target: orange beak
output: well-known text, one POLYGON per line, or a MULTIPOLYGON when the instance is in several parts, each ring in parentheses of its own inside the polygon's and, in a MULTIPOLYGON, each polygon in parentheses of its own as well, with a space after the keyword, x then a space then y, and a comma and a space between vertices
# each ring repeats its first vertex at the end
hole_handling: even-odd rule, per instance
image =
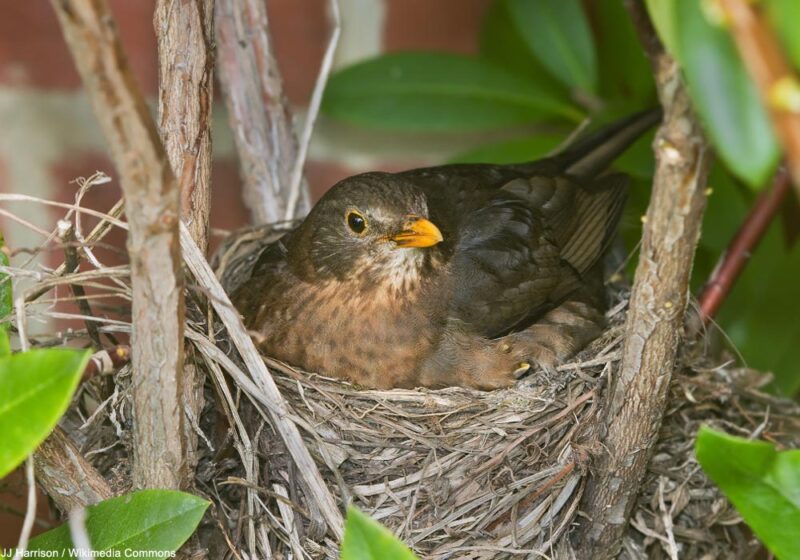
POLYGON ((403 226, 403 230, 399 233, 389 237, 390 240, 395 242, 398 248, 424 248, 434 246, 444 239, 438 227, 428 220, 414 215, 408 215, 403 226))

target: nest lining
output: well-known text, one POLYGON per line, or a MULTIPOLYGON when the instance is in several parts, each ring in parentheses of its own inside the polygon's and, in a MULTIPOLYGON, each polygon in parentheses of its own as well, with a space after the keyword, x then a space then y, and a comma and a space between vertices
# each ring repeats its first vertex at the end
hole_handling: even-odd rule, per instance
MULTIPOLYGON (((609 330, 555 375, 534 374, 513 389, 485 392, 456 388, 440 390, 360 390, 348 383, 298 371, 268 359, 268 363, 296 422, 331 491, 342 504, 351 501, 391 528, 424 558, 570 558, 569 530, 582 521, 580 502, 592 456, 604 452, 599 442, 603 389, 618 360, 626 300, 622 291, 609 314, 609 330)), ((204 413, 194 423, 199 436, 196 488, 216 503, 199 533, 212 558, 335 558, 338 545, 326 534, 323 519, 261 405, 232 380, 231 368, 242 368, 222 329, 207 321, 207 309, 198 296, 204 289, 188 285, 187 338, 196 349, 195 364, 207 372, 204 413)), ((672 385, 671 403, 624 544, 623 555, 633 558, 749 557, 759 547, 735 511, 703 474, 693 458, 693 438, 703 421, 731 432, 765 437, 784 445, 798 445, 798 406, 760 392, 764 377, 731 364, 715 367, 699 347, 687 347, 672 385)), ((131 451, 130 370, 123 366, 112 383, 100 377, 83 384, 63 426, 80 445, 83 453, 120 491, 128 490, 131 451)), ((64 274, 29 263, 24 267, 6 269, 14 279, 28 279, 27 295, 55 285, 57 301, 74 298, 64 288, 73 284, 91 284, 93 294, 119 297, 124 310, 131 296, 124 267, 106 267, 91 257, 88 271, 64 274)), ((55 303, 28 303, 24 309, 29 320, 86 320, 85 314, 64 312, 55 303)), ((67 332, 46 332, 31 341, 38 345, 87 343, 87 331, 77 328, 67 332)), ((96 313, 101 334, 130 332, 126 315, 106 318, 96 313)), ((235 247, 249 255, 268 238, 262 228, 235 247)), ((111 225, 84 243, 84 251, 103 240, 111 225)), ((246 268, 247 260, 227 259, 231 271, 246 268)), ((71 220, 82 211, 77 203, 66 217, 71 220)), ((44 249, 58 245, 55 235, 44 249)))

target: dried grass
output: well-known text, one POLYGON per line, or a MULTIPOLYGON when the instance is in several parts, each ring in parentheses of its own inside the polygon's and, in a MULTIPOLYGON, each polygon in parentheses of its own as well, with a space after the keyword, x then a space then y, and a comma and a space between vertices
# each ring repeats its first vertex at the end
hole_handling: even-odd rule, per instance
MULTIPOLYGON (((296 424, 334 496, 342 503, 352 502, 393 529, 424 558, 571 558, 568 531, 584 517, 578 509, 592 455, 603 452, 598 441, 603 389, 617 366, 626 301, 622 290, 609 314, 610 326, 606 334, 551 377, 536 374, 509 391, 479 392, 462 389, 373 391, 357 387, 266 360, 289 410, 287 418, 296 424)), ((319 503, 294 466, 241 359, 205 301, 210 287, 188 282, 187 339, 208 376, 205 410, 193 423, 201 438, 196 487, 216 504, 199 531, 211 558, 334 558, 337 546, 327 535, 319 503)), ((673 380, 671 404, 625 542, 623 555, 632 558, 683 558, 752 557, 759 547, 733 508, 703 474, 693 458, 693 438, 702 422, 736 433, 771 440, 783 446, 798 446, 800 411, 796 405, 761 392, 765 377, 731 363, 716 366, 699 345, 683 348, 682 367, 673 380)), ((76 205, 67 205, 65 218, 76 232, 85 265, 79 273, 47 268, 32 260, 6 269, 24 300, 27 323, 40 323, 39 333, 29 336, 32 346, 87 345, 88 333, 85 328, 57 331, 64 320, 97 323, 99 336, 125 338, 130 329, 125 309, 130 298, 127 267, 105 267, 92 251, 113 227, 125 227, 116 213, 84 237, 76 216, 104 214, 79 206, 84 193, 104 181, 102 176, 80 184, 76 205), (93 308, 92 315, 64 310, 62 303, 74 300, 69 285, 84 285, 92 293, 83 300, 93 308), (105 298, 114 298, 119 308, 114 314, 99 308, 105 298)), ((108 478, 116 491, 128 490, 131 447, 130 370, 125 366, 113 374, 113 383, 100 376, 83 384, 63 425, 89 460, 108 478)), ((229 286, 246 271, 267 230, 259 227, 225 247, 216 263, 229 286)), ((60 247, 57 226, 34 255, 60 247)))

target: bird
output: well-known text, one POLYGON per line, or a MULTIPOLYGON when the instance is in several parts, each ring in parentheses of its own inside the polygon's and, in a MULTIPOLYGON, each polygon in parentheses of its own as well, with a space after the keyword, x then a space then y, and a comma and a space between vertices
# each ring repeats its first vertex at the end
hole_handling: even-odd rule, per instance
POLYGON ((267 246, 255 259, 249 277, 232 293, 232 299, 262 353, 303 370, 349 381, 359 387, 379 389, 456 386, 485 391, 510 387, 527 372, 552 370, 602 333, 606 306, 602 259, 614 236, 624 206, 629 178, 607 169, 613 160, 662 118, 658 109, 635 114, 572 143, 556 155, 522 164, 452 164, 393 173, 369 172, 346 178, 329 189, 297 227, 267 246))

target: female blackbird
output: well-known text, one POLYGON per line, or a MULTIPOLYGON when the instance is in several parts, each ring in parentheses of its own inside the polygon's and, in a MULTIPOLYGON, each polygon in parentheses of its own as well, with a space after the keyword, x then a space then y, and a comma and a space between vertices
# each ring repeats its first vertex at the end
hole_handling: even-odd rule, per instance
POLYGON ((325 194, 298 228, 263 250, 249 279, 235 291, 233 299, 250 329, 258 332, 261 349, 267 354, 300 367, 375 388, 459 385, 483 390, 509 386, 534 363, 548 369, 578 351, 602 331, 604 304, 601 258, 613 237, 624 203, 628 177, 615 173, 602 173, 612 160, 661 118, 653 111, 632 116, 575 144, 558 155, 530 163, 511 165, 449 165, 395 173, 366 173, 343 180, 325 194))

